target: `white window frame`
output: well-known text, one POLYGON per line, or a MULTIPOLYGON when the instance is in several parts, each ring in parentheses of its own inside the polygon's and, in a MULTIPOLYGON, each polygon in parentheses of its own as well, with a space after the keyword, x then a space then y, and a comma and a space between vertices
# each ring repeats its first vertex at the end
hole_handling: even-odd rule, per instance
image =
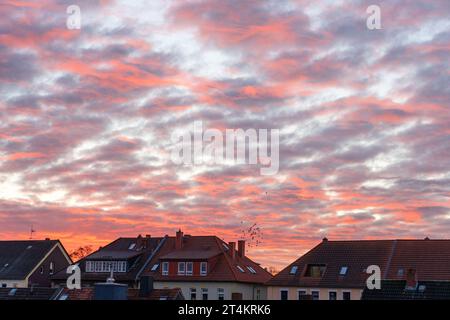
POLYGON ((206 294, 206 301, 207 300, 209 300, 208 288, 201 288, 202 301, 203 300, 205 300, 205 299, 203 299, 205 294, 206 294))
POLYGON ((342 300, 344 300, 344 293, 349 293, 350 297, 349 301, 353 300, 352 299, 352 295, 351 291, 345 290, 343 291, 342 292, 342 300))
POLYGON ((222 300, 226 300, 225 299, 225 289, 223 288, 217 288, 217 297, 219 301, 220 299, 221 301, 220 297, 224 298, 222 300))
POLYGON ((202 276, 206 276, 208 272, 208 263, 206 262, 201 262, 200 265, 200 275, 202 276))
POLYGON ((236 266, 238 270, 242 273, 245 273, 245 270, 240 266, 238 265, 236 266))
POLYGON ((338 291, 336 290, 328 290, 328 300, 332 301, 330 298, 330 293, 333 292, 335 293, 336 297, 335 301, 336 300, 338 300, 338 291))
POLYGON ((303 295, 307 295, 308 294, 306 289, 298 289, 297 292, 297 299, 300 300, 300 294, 302 291, 303 295))
POLYGON ((318 297, 317 300, 320 300, 320 290, 318 289, 311 289, 310 293, 311 295, 312 300, 316 300, 314 299, 313 298, 313 292, 317 292, 318 293, 318 297))
POLYGON ((185 275, 186 271, 186 262, 178 262, 178 275, 185 275), (182 270, 183 269, 182 271, 180 267, 183 266, 182 270))
POLYGON ((162 271, 162 275, 168 275, 169 273, 169 262, 162 262, 162 266, 161 271, 162 271))
POLYGON ((246 266, 246 268, 251 272, 249 273, 256 274, 256 270, 253 270, 255 269, 250 266, 246 266))
POLYGON ((185 265, 186 270, 185 268, 186 275, 193 275, 193 262, 186 262, 186 267, 185 265), (189 269, 188 265, 189 267, 190 265, 190 271, 189 269))
POLYGON ((190 288, 190 300, 197 300, 197 289, 195 288, 190 288), (195 294, 195 299, 192 299, 193 294, 195 294))

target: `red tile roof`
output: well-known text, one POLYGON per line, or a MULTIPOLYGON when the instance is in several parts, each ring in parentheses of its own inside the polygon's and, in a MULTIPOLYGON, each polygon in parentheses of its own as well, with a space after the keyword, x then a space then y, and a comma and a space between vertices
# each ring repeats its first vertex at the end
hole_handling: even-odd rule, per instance
POLYGON ((283 286, 349 288, 364 288, 368 275, 364 270, 370 265, 380 265, 383 279, 402 279, 406 276, 398 277, 398 268, 404 268, 404 276, 409 268, 415 269, 419 280, 450 280, 450 240, 373 240, 351 241, 331 241, 325 240, 307 253, 284 269, 267 283, 270 285, 283 286), (312 264, 322 264, 327 266, 322 277, 305 277, 307 266, 312 264), (340 275, 340 267, 348 267, 346 275, 340 275), (298 266, 296 274, 289 274, 293 266, 298 266))
POLYGON ((183 249, 175 249, 176 237, 168 237, 166 241, 158 253, 156 254, 148 265, 144 275, 152 276, 155 281, 199 281, 204 282, 215 281, 234 282, 257 283, 263 284, 271 278, 271 274, 247 257, 240 257, 236 250, 234 260, 229 253, 229 250, 226 243, 215 236, 183 236, 183 249), (213 257, 215 261, 214 265, 208 265, 208 272, 206 276, 184 276, 174 275, 162 276, 160 268, 155 271, 151 271, 152 266, 156 264, 160 264, 162 260, 177 260, 184 259, 185 261, 200 260, 204 260, 213 257), (256 274, 251 273, 247 267, 253 268, 256 272, 256 274), (243 272, 239 271, 238 265, 245 271, 243 272))

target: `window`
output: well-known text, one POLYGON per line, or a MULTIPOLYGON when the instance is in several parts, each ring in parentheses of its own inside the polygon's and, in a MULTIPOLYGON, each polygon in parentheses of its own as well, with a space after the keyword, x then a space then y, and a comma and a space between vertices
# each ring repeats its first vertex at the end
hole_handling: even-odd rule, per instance
POLYGON ((40 269, 40 274, 43 274, 44 272, 44 266, 41 266, 40 269))
POLYGON ((238 265, 237 267, 240 272, 245 273, 244 269, 240 266, 238 265))
POLYGON ((131 243, 128 249, 131 250, 132 250, 136 247, 136 243, 131 243))
POLYGON ((156 271, 158 269, 159 265, 160 264, 154 264, 152 268, 151 269, 152 272, 156 271))
POLYGON ((59 298, 58 300, 67 300, 69 296, 68 294, 62 294, 59 298))
POLYGON ((306 295, 306 291, 304 290, 299 290, 298 293, 298 300, 304 300, 306 295))
POLYGON ((311 291, 312 300, 319 300, 319 291, 311 291))
POLYGON ((218 288, 217 291, 218 296, 218 300, 224 300, 225 298, 225 290, 222 288, 218 288))
POLYGON ((305 274, 305 277, 322 277, 326 269, 326 266, 322 264, 309 264, 307 267, 305 274))
POLYGON ((193 273, 193 262, 187 262, 186 265, 186 275, 192 275, 193 273))
POLYGON ((168 275, 169 273, 169 263, 167 262, 163 262, 162 265, 162 275, 168 275))
POLYGON ((208 290, 207 288, 203 288, 201 289, 202 293, 202 300, 208 300, 208 290))
POLYGON ((113 271, 113 272, 117 272, 122 273, 127 272, 127 261, 86 261, 86 265, 85 266, 86 272, 90 272, 105 273, 113 271))
POLYGON ((297 273, 298 267, 299 266, 292 266, 291 271, 290 269, 290 274, 293 275, 295 275, 297 273))
POLYGON ((251 272, 249 273, 256 274, 256 272, 251 266, 247 266, 247 269, 251 272))
POLYGON ((351 293, 349 292, 343 292, 343 300, 351 300, 351 293))
POLYGON ((256 300, 261 300, 261 290, 260 289, 256 289, 256 300))
POLYGON ((183 275, 185 274, 185 270, 186 264, 185 262, 178 262, 178 275, 183 275))
POLYGON ((196 300, 197 295, 196 288, 190 288, 190 299, 192 300, 196 300))
POLYGON ((226 248, 224 249, 228 251, 229 249, 228 245, 224 243, 223 242, 223 247, 226 248))
POLYGON ((6 283, 2 283, 1 287, 2 285, 2 288, 6 288, 7 286, 7 284, 6 283))
POLYGON ((337 293, 334 291, 330 291, 329 294, 329 300, 337 300, 337 293))
POLYGON ((54 263, 52 262, 50 262, 49 271, 50 274, 53 274, 54 272, 54 263))
POLYGON ((201 262, 200 269, 200 275, 204 276, 207 275, 207 262, 201 262))
POLYGON ((397 275, 400 277, 402 277, 404 274, 404 270, 405 269, 402 268, 398 269, 397 275))
POLYGON ((347 274, 348 268, 347 266, 343 266, 340 268, 339 275, 343 276, 347 274))
POLYGON ((283 300, 288 300, 288 290, 280 290, 280 299, 283 300))

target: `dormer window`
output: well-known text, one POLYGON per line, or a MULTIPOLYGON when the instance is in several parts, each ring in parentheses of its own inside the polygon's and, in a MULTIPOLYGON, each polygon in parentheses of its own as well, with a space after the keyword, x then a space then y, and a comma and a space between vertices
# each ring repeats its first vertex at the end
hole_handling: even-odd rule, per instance
POLYGON ((168 275, 169 273, 169 263, 167 262, 163 262, 162 265, 162 275, 168 275))
POLYGON ((347 274, 348 268, 347 266, 343 266, 340 268, 339 275, 344 276, 347 274))
POLYGON ((159 266, 159 264, 154 264, 152 268, 151 269, 152 272, 158 271, 157 270, 159 266))
POLYGON ((178 262, 178 275, 184 275, 186 271, 186 263, 184 262, 178 262))
POLYGON ((294 275, 296 274, 298 270, 298 266, 292 266, 290 271, 290 275, 294 275))
POLYGON ((325 272, 326 268, 326 265, 322 264, 308 264, 307 267, 306 271, 304 276, 307 277, 319 278, 322 277, 325 272))
POLYGON ((243 273, 245 273, 244 269, 242 267, 238 265, 237 266, 238 270, 243 273))
POLYGON ((201 262, 200 267, 200 275, 205 276, 207 275, 207 262, 201 262))

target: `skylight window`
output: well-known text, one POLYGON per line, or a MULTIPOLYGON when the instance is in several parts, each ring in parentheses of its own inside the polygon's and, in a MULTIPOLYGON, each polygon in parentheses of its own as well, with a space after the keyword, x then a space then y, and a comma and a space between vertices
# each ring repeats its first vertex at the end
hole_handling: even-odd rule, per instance
POLYGON ((251 266, 247 266, 247 268, 252 274, 256 274, 256 272, 251 266))
POLYGON ((292 266, 291 271, 290 269, 290 274, 293 275, 295 275, 297 273, 298 267, 299 266, 292 266))
POLYGON ((398 269, 397 275, 399 276, 403 276, 404 274, 404 270, 405 269, 402 268, 398 269))
POLYGON ((237 267, 240 272, 245 273, 244 269, 240 266, 238 265, 237 267))
POLYGON ((151 271, 153 271, 153 272, 157 270, 159 266, 159 264, 154 264, 152 268, 151 267, 151 271))
POLYGON ((347 266, 343 266, 340 268, 339 275, 343 276, 347 274, 348 268, 347 266))
POLYGON ((136 243, 131 243, 128 249, 131 250, 132 250, 136 247, 136 243))
POLYGON ((229 249, 228 245, 224 243, 223 242, 223 247, 226 248, 224 249, 228 251, 229 249))

